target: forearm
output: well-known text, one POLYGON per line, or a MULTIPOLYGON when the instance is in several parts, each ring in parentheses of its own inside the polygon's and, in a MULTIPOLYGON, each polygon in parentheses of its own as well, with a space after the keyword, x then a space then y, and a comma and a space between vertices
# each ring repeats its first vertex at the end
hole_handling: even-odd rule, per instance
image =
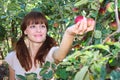
POLYGON ((59 49, 55 52, 54 56, 55 60, 59 62, 63 60, 69 52, 69 51, 71 48, 74 38, 74 34, 72 34, 68 31, 70 31, 69 28, 67 28, 63 36, 63 38, 60 45, 59 49))
POLYGON ((15 80, 15 73, 13 69, 9 66, 9 80, 15 80))
POLYGON ((59 62, 63 60, 66 56, 70 49, 74 39, 74 35, 76 34, 83 35, 83 34, 93 30, 95 25, 95 22, 91 23, 94 24, 89 26, 89 28, 87 24, 87 20, 84 16, 84 19, 83 19, 70 27, 66 28, 68 29, 66 30, 61 43, 59 49, 55 51, 55 54, 54 52, 53 56, 56 62, 59 62))

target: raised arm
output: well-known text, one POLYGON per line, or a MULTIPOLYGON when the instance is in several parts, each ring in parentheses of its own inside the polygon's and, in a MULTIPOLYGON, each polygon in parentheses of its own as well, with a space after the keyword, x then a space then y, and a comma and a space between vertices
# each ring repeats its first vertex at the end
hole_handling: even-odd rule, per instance
POLYGON ((53 57, 56 63, 58 63, 64 59, 68 53, 71 48, 74 38, 75 35, 78 34, 82 35, 83 34, 89 31, 93 30, 95 25, 91 25, 89 28, 87 25, 87 20, 85 17, 83 20, 67 28, 63 36, 63 38, 61 42, 60 47, 54 52, 53 57))

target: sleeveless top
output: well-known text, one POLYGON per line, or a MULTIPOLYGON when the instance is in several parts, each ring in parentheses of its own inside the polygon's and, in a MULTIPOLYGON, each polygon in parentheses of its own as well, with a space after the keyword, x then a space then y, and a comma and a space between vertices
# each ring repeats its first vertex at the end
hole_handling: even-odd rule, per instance
MULTIPOLYGON (((38 67, 37 68, 35 71, 30 71, 30 70, 26 72, 24 68, 23 69, 18 59, 17 58, 16 53, 17 52, 13 51, 11 52, 5 57, 5 61, 10 65, 8 66, 12 66, 11 67, 15 72, 15 79, 18 80, 19 80, 16 75, 20 75, 25 76, 26 73, 36 73, 37 74, 37 78, 40 79, 41 78, 39 74, 39 73, 42 68, 38 67)), ((59 48, 57 47, 52 47, 49 52, 47 56, 46 57, 45 62, 48 61, 52 63, 53 61, 54 63, 54 60, 52 56, 55 50, 59 48)))

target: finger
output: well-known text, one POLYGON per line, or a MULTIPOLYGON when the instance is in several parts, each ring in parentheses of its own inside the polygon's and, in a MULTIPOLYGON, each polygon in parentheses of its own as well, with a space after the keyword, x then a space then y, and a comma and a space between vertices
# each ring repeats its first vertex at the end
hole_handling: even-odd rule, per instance
POLYGON ((77 35, 79 32, 79 27, 81 24, 81 22, 79 22, 75 24, 75 31, 77 35))
POLYGON ((84 34, 84 33, 87 29, 87 20, 84 16, 83 20, 82 20, 78 30, 79 30, 79 34, 84 34))
POLYGON ((78 34, 82 34, 83 32, 83 21, 82 19, 78 29, 78 34))
POLYGON ((94 30, 94 28, 88 28, 86 32, 88 32, 94 30))
POLYGON ((87 30, 87 20, 84 16, 83 23, 83 32, 86 32, 87 30))
POLYGON ((95 26, 96 23, 94 22, 95 23, 91 24, 92 25, 88 27, 86 32, 94 30, 95 26))
POLYGON ((76 29, 78 29, 81 23, 80 21, 76 23, 76 29))

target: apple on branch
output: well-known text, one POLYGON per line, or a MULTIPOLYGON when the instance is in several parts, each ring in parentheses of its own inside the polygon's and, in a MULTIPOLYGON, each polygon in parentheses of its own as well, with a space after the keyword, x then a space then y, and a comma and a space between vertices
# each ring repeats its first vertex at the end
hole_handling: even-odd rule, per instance
POLYGON ((104 15, 106 11, 106 8, 104 7, 100 7, 99 11, 99 15, 100 14, 104 15))
POLYGON ((57 28, 59 25, 59 23, 55 22, 53 25, 53 27, 57 28))
POLYGON ((118 26, 117 27, 117 23, 118 22, 114 21, 110 23, 110 29, 115 30, 117 30, 118 26))
POLYGON ((78 12, 79 10, 79 9, 75 7, 73 8, 72 9, 73 12, 78 12))
POLYGON ((87 25, 88 27, 93 26, 95 26, 95 20, 92 18, 87 18, 87 25))
POLYGON ((114 12, 114 2, 109 2, 108 4, 107 2, 106 9, 109 13, 110 12, 114 12))
POLYGON ((113 45, 115 42, 116 41, 112 38, 110 38, 108 37, 105 43, 109 45, 113 45))

